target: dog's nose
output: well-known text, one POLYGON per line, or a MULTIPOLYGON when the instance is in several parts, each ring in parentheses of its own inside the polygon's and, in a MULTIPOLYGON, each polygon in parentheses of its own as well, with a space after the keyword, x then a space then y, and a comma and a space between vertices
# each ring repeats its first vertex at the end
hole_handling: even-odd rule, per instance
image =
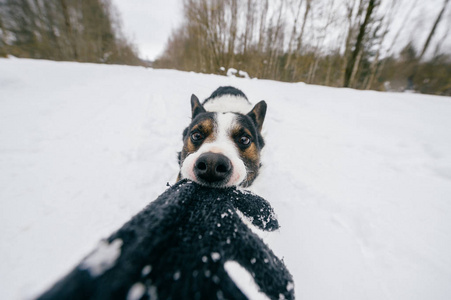
POLYGON ((195 164, 194 168, 194 172, 197 178, 202 181, 213 184, 222 183, 229 179, 232 173, 232 166, 231 162, 227 157, 222 154, 216 153, 208 152, 199 156, 195 164))

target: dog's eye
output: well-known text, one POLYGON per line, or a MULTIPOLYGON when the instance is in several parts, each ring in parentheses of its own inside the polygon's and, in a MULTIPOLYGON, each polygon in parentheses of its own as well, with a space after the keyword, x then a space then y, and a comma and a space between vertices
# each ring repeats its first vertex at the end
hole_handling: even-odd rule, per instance
POLYGON ((191 139, 194 141, 199 141, 203 139, 204 137, 201 133, 197 132, 195 132, 191 134, 191 139))
POLYGON ((240 143, 244 145, 249 145, 251 141, 249 137, 245 136, 241 136, 243 137, 240 137, 239 142, 240 143))

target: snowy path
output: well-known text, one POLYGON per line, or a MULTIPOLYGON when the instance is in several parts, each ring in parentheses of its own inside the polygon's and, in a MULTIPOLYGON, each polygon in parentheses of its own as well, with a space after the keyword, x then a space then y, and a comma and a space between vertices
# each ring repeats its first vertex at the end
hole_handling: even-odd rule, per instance
POLYGON ((173 182, 177 172, 176 152, 181 148, 181 132, 189 121, 189 98, 192 93, 204 99, 219 85, 233 85, 243 90, 253 102, 265 99, 269 105, 266 123, 265 167, 256 190, 273 204, 282 226, 280 233, 270 237, 270 245, 285 262, 295 278, 297 298, 302 299, 451 299, 451 139, 451 98, 421 95, 369 92, 260 80, 253 80, 135 67, 51 62, 0 58, 0 238, 0 299, 20 299, 40 291, 70 269, 97 244, 98 240, 118 228, 164 190, 166 182, 173 182))

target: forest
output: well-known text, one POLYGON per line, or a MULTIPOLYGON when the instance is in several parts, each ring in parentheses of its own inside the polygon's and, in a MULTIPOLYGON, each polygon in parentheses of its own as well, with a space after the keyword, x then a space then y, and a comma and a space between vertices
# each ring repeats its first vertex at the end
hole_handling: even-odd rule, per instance
POLYGON ((230 67, 245 72, 251 77, 289 82, 302 82, 327 86, 386 91, 408 91, 440 95, 451 95, 451 14, 448 0, 432 0, 427 2, 416 0, 182 0, 183 11, 181 26, 175 28, 169 37, 164 52, 154 61, 150 63, 139 58, 137 49, 122 32, 121 19, 111 0, 0 0, 0 57, 9 55, 28 58, 115 64, 139 65, 225 75, 230 67))
POLYGON ((12 55, 19 57, 65 61, 71 61, 138 65, 142 64, 133 46, 122 33, 120 18, 110 0, 92 0, 86 1, 64 0, 0 0, 0 56, 12 55))
POLYGON ((303 82, 328 86, 391 91, 411 91, 442 95, 451 95, 451 56, 444 43, 449 40, 450 15, 447 11, 449 0, 434 1, 440 5, 437 13, 427 23, 415 20, 414 13, 421 1, 384 0, 184 0, 183 13, 184 18, 182 26, 173 31, 163 54, 155 62, 153 66, 159 68, 170 68, 207 73, 223 74, 230 68, 245 71, 252 77, 292 82, 303 82), (420 26, 424 29, 421 34, 415 34, 420 26), (410 31, 408 41, 402 39, 410 31), (449 28, 445 31, 439 30, 440 26, 449 28))

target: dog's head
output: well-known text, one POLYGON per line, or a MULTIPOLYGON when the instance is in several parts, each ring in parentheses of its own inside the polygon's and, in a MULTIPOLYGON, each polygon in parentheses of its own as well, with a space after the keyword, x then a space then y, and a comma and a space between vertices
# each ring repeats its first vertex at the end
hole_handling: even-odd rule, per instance
POLYGON ((183 131, 183 148, 179 155, 180 170, 179 179, 186 178, 207 186, 218 187, 241 186, 246 187, 252 184, 258 174, 260 166, 260 152, 264 145, 264 141, 261 134, 262 127, 266 112, 266 103, 262 101, 255 105, 249 113, 245 114, 233 112, 209 112, 201 104, 196 96, 192 95, 191 99, 192 115, 192 123, 183 131))

